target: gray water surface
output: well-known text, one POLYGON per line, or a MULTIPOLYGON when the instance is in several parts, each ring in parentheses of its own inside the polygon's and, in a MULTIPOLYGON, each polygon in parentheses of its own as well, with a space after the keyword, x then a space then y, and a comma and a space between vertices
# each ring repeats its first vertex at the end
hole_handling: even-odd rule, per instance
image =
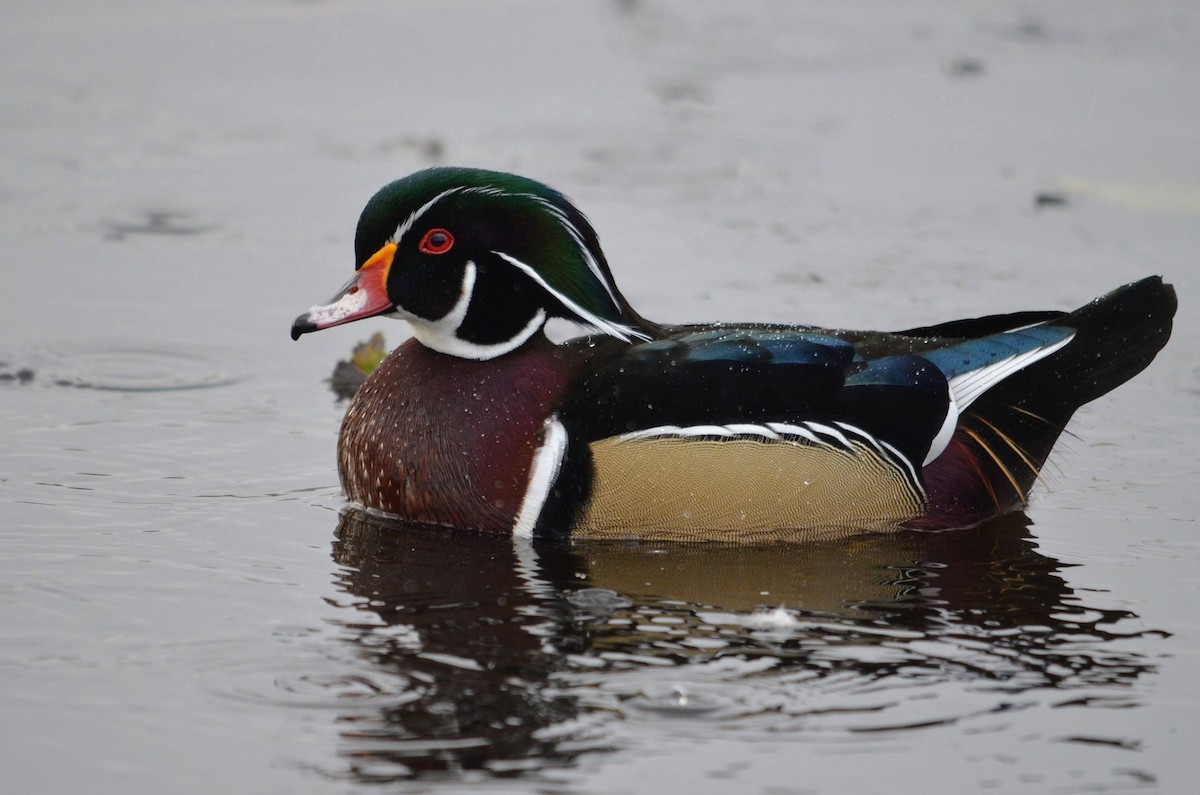
POLYGON ((541 792, 550 793, 1191 792, 1199 772, 1200 643, 1197 518, 1200 369, 1191 299, 1200 241, 1200 15, 1189 2, 746 3, 696 2, 137 2, 9 3, 0 13, 0 250, 4 259, 0 314, 0 790, 7 792, 541 792), (543 179, 573 196, 599 229, 618 280, 637 309, 660 321, 755 320, 888 329, 1024 308, 1068 309, 1152 271, 1177 284, 1182 307, 1173 341, 1146 373, 1078 414, 1026 512, 966 532, 860 537, 826 544, 756 548, 599 543, 549 548, 378 524, 343 508, 333 461, 341 404, 324 383, 337 360, 376 329, 400 343, 403 324, 371 321, 289 341, 291 319, 331 294, 351 272, 353 227, 362 204, 383 182, 437 162, 507 169, 543 179))

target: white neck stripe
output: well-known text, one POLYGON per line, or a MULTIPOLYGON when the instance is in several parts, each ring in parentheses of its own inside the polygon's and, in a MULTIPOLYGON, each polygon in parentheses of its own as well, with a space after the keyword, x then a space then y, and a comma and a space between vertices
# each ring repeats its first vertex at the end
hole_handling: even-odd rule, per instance
POLYGON ((539 285, 556 297, 567 309, 576 314, 580 320, 601 332, 627 342, 633 338, 648 340, 650 336, 627 325, 605 320, 586 310, 554 288, 532 267, 509 255, 498 251, 491 252, 514 266, 536 281, 539 285))
POLYGON ((583 239, 582 233, 562 209, 547 199, 534 193, 513 193, 498 188, 470 187, 461 189, 465 192, 471 192, 501 197, 517 197, 530 199, 541 205, 566 229, 587 263, 589 269, 603 286, 614 305, 619 305, 614 286, 609 279, 602 271, 597 261, 583 239))
POLYGON ((481 344, 462 339, 459 335, 459 331, 469 309, 477 276, 477 268, 473 262, 468 261, 465 267, 460 295, 456 303, 443 317, 431 321, 401 310, 400 315, 409 322, 415 338, 423 345, 439 352, 467 359, 482 360, 494 358, 516 349, 530 339, 545 323, 547 318, 544 310, 539 308, 526 325, 511 338, 494 344, 481 344))

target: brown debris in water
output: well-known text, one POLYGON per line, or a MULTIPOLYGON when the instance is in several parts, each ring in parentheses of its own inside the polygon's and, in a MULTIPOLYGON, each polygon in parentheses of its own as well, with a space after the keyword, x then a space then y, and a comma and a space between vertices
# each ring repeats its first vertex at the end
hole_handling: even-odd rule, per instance
POLYGON ((388 353, 383 334, 377 331, 366 342, 361 342, 354 347, 349 360, 342 360, 337 363, 329 380, 330 387, 339 399, 348 399, 352 397, 365 380, 381 363, 388 353))

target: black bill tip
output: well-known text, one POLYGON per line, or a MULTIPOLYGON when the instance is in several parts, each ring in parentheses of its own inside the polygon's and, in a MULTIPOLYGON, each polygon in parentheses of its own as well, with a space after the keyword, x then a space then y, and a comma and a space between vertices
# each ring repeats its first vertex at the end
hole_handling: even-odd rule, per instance
POLYGON ((305 313, 294 320, 291 329, 291 337, 294 341, 299 339, 301 335, 318 330, 318 326, 310 320, 310 313, 305 313))

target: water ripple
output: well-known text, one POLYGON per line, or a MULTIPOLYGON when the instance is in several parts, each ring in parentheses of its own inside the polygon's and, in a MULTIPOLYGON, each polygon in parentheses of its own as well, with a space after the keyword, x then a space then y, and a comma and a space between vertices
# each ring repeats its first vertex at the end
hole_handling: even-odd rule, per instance
POLYGON ((231 385, 249 379, 249 367, 228 351, 218 351, 191 344, 174 343, 167 345, 63 342, 46 345, 30 351, 0 355, 0 373, 9 373, 20 383, 126 392, 158 392, 200 389, 231 385))
POLYGON ((401 673, 374 668, 350 657, 333 655, 325 647, 288 644, 285 650, 274 644, 251 645, 244 642, 233 644, 216 642, 197 646, 189 651, 203 690, 213 695, 245 704, 299 708, 311 710, 335 710, 342 714, 392 709, 417 701, 425 694, 426 686, 401 673))

